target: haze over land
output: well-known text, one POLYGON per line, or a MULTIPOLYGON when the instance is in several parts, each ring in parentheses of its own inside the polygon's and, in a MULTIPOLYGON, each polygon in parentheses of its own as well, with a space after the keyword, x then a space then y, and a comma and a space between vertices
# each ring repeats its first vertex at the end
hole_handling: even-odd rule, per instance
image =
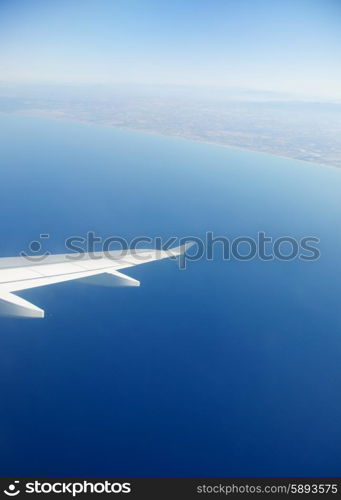
POLYGON ((341 0, 288 0, 284 2, 269 0, 210 1, 198 0, 163 2, 152 0, 99 0, 95 3, 82 0, 50 2, 18 0, 14 2, 0 2, 0 111, 74 120, 173 136, 259 151, 341 168, 341 0))
POLYGON ((0 86, 0 111, 79 121, 115 127, 125 128, 207 142, 263 152, 341 168, 341 102, 326 101, 309 99, 298 99, 289 94, 271 92, 241 91, 220 88, 154 85, 8 85, 4 83, 0 86))

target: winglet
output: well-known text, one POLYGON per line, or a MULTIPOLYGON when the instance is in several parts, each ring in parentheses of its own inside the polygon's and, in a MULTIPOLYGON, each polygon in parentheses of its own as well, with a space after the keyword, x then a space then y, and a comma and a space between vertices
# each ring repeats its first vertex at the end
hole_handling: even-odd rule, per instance
POLYGON ((196 243, 193 241, 189 241, 177 247, 175 247, 165 250, 164 252, 168 254, 169 257, 176 257, 185 254, 189 248, 191 248, 196 243))

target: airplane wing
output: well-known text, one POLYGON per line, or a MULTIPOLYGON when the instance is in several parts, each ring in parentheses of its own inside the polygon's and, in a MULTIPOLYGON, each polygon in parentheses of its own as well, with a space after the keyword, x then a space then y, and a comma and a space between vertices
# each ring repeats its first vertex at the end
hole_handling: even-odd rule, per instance
POLYGON ((27 257, 5 258, 0 258, 0 312, 6 315, 26 317, 43 318, 45 314, 43 310, 14 293, 33 288, 66 281, 81 279, 85 282, 105 285, 109 283, 113 286, 139 286, 140 282, 120 272, 122 269, 157 260, 174 257, 184 254, 192 244, 188 243, 169 250, 141 249, 106 252, 99 252, 79 254, 46 255, 39 263, 34 262, 27 257))

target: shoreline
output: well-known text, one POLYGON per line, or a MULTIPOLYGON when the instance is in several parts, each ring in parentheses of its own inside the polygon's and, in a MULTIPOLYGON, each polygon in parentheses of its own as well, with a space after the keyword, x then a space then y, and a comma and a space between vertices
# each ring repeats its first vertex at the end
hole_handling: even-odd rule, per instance
POLYGON ((62 115, 59 116, 51 114, 23 112, 11 112, 1 111, 2 114, 6 115, 23 116, 41 119, 46 119, 56 121, 61 121, 86 125, 99 126, 125 131, 130 131, 138 133, 188 141, 209 145, 232 149, 239 151, 268 155, 278 158, 300 162, 309 165, 340 170, 341 167, 327 163, 322 163, 309 160, 305 160, 290 156, 283 155, 272 152, 263 151, 240 146, 237 146, 219 142, 172 134, 167 134, 160 131, 145 130, 143 129, 125 126, 118 126, 114 125, 67 117, 62 115))

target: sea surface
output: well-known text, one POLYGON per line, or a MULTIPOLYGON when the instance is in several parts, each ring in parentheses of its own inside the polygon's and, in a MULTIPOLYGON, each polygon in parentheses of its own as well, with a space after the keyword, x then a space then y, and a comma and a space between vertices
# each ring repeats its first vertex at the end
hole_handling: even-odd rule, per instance
POLYGON ((206 232, 232 239, 239 236, 255 237, 261 231, 274 238, 288 236, 299 239, 310 235, 319 238, 320 259, 312 261, 223 260, 220 244, 216 244, 213 260, 190 261, 185 271, 172 259, 129 268, 126 273, 141 281, 141 288, 102 288, 70 282, 27 291, 21 295, 46 310, 45 320, 0 318, 0 471, 3 476, 339 476, 341 471, 341 305, 341 171, 262 154, 106 127, 1 114, 0 159, 1 257, 16 256, 44 233, 50 236, 42 241, 43 251, 65 253, 64 240, 71 236, 85 236, 89 230, 101 237, 205 237, 206 232))

